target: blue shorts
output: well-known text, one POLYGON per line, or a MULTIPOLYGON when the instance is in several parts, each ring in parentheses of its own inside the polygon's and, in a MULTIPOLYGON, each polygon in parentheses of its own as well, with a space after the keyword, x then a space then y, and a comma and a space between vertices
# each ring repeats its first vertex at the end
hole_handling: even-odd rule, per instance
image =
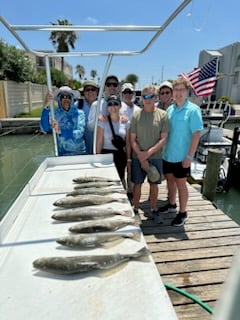
MULTIPOLYGON (((131 167, 131 181, 136 184, 142 184, 144 181, 147 175, 147 172, 142 169, 141 166, 139 159, 135 158, 132 158, 131 167)), ((162 159, 148 159, 149 163, 155 166, 158 170, 160 175, 160 179, 156 182, 154 183, 159 184, 161 184, 162 170, 162 159)), ((150 181, 147 182, 151 183, 150 181)))

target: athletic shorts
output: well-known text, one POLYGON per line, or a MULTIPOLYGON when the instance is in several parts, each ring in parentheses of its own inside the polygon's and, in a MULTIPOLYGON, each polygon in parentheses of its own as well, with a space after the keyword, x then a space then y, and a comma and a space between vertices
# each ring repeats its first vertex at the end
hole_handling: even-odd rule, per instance
POLYGON ((164 160, 163 161, 163 175, 172 173, 175 178, 186 178, 190 176, 190 167, 186 168, 183 168, 182 163, 183 162, 178 162, 174 163, 172 162, 168 162, 164 160))
MULTIPOLYGON (((133 158, 131 164, 131 181, 136 184, 142 184, 144 181, 147 175, 147 172, 142 169, 141 166, 139 159, 135 158, 133 158)), ((162 159, 148 159, 149 163, 155 166, 159 172, 160 176, 160 179, 155 183, 157 184, 161 184, 162 170, 162 159)), ((150 181, 147 182, 151 183, 150 181)))

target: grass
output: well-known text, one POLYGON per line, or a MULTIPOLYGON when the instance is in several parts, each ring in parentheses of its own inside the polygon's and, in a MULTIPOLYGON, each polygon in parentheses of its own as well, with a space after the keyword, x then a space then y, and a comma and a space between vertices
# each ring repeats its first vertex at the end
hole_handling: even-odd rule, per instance
POLYGON ((39 117, 41 116, 42 108, 42 107, 35 109, 30 112, 32 113, 21 113, 17 115, 16 116, 16 117, 23 118, 30 118, 39 117))

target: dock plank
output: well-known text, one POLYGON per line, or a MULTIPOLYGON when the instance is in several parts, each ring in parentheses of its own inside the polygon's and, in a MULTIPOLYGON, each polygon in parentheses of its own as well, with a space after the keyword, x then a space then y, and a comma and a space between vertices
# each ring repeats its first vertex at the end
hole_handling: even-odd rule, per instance
MULTIPOLYGON (((171 222, 175 214, 164 214, 164 220, 163 224, 157 224, 143 216, 144 212, 149 212, 150 208, 148 199, 149 191, 148 183, 144 183, 140 203, 140 214, 142 222, 142 230, 146 241, 158 270, 164 283, 169 284, 183 290, 199 299, 213 309, 223 290, 223 285, 226 280, 234 255, 240 244, 240 226, 208 200, 203 198, 199 191, 189 185, 189 200, 187 208, 189 219, 185 225, 181 227, 172 227, 171 222)), ((210 314, 195 302, 188 298, 172 290, 168 290, 169 295, 176 312, 179 320, 192 320, 196 319, 207 320, 213 318, 210 314)), ((166 204, 167 198, 167 191, 165 181, 159 187, 158 207, 166 204)))

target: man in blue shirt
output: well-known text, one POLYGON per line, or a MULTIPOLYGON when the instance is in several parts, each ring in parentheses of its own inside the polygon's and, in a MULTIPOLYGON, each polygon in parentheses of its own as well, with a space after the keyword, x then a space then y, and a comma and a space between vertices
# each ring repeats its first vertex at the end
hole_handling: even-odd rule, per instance
POLYGON ((178 190, 179 204, 179 212, 172 222, 172 226, 182 226, 188 218, 186 210, 188 199, 187 177, 190 175, 191 162, 193 158, 200 139, 200 132, 203 128, 202 116, 200 108, 196 105, 192 103, 187 99, 190 83, 182 77, 173 82, 173 100, 176 102, 167 108, 167 112, 170 124, 170 131, 168 137, 167 143, 164 148, 163 155, 163 172, 167 181, 169 203, 158 210, 158 214, 169 212, 176 212, 176 194, 178 190))

